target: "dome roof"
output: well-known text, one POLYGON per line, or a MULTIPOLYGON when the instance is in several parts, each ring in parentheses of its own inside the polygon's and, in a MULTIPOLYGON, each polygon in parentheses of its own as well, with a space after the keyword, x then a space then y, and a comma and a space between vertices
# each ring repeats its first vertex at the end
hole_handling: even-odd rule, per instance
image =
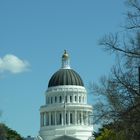
POLYGON ((81 78, 78 73, 77 74, 74 70, 70 69, 61 69, 59 70, 55 73, 53 75, 49 81, 48 87, 58 86, 63 85, 71 85, 84 86, 83 82, 81 78))

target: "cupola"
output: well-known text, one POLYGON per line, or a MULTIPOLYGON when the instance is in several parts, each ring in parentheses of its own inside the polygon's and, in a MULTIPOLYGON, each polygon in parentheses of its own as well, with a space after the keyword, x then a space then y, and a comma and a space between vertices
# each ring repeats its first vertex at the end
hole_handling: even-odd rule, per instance
POLYGON ((60 69, 52 75, 52 76, 49 81, 48 87, 58 86, 63 85, 71 85, 84 86, 83 82, 79 74, 72 69, 70 67, 70 60, 69 55, 65 49, 63 56, 62 54, 62 65, 61 69, 60 69))

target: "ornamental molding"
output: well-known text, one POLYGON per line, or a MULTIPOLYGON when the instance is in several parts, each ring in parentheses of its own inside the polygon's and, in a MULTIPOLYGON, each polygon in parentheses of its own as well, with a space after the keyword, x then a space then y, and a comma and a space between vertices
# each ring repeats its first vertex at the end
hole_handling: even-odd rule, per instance
POLYGON ((61 92, 62 93, 68 92, 66 93, 70 92, 73 93, 71 92, 76 93, 85 93, 86 95, 87 92, 85 88, 86 87, 71 85, 65 85, 61 86, 49 87, 45 93, 46 94, 52 93, 50 94, 55 93, 61 92))
POLYGON ((67 125, 67 128, 64 124, 63 126, 61 125, 56 125, 52 126, 54 125, 50 126, 45 126, 41 127, 42 134, 44 130, 45 132, 46 130, 50 131, 54 131, 54 129, 57 130, 61 130, 59 129, 64 130, 66 129, 67 130, 73 129, 81 131, 85 130, 84 131, 84 132, 88 132, 92 130, 93 129, 93 125, 86 125, 82 124, 84 125, 76 124, 78 125, 72 124, 71 125, 67 125))
POLYGON ((66 109, 65 107, 64 109, 64 104, 62 104, 58 106, 54 105, 45 105, 40 107, 40 112, 51 111, 60 111, 60 112, 65 110, 70 111, 76 111, 74 110, 79 111, 87 111, 92 112, 93 111, 93 107, 90 105, 84 104, 78 105, 80 104, 75 105, 67 104, 65 105, 66 109))

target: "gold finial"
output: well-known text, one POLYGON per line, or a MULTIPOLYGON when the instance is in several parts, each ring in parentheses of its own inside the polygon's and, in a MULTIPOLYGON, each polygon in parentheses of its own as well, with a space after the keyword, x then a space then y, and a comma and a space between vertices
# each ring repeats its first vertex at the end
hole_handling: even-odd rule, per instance
POLYGON ((64 50, 64 52, 62 56, 62 68, 65 69, 70 69, 69 60, 69 56, 66 50, 64 50))
POLYGON ((69 56, 66 50, 64 50, 64 55, 63 53, 62 58, 68 58, 69 56))
POLYGON ((64 54, 68 53, 66 52, 68 51, 64 50, 64 54))

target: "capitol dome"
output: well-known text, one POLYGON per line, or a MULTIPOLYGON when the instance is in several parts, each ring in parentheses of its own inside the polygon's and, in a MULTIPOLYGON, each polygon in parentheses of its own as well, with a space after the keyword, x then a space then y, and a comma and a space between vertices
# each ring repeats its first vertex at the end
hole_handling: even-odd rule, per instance
POLYGON ((48 84, 48 88, 45 92, 45 104, 40 107, 40 128, 39 135, 42 140, 56 140, 62 139, 69 140, 67 139, 87 140, 91 137, 93 129, 91 117, 92 115, 92 106, 87 104, 87 92, 82 80, 79 74, 72 69, 71 69, 69 60, 70 62, 69 54, 68 54, 65 49, 64 53, 61 58, 62 58, 62 65, 60 69, 54 73, 50 79, 48 84))
POLYGON ((58 86, 63 85, 71 85, 84 86, 83 82, 79 74, 73 70, 71 69, 61 69, 59 70, 55 73, 53 75, 49 81, 48 87, 58 86))

